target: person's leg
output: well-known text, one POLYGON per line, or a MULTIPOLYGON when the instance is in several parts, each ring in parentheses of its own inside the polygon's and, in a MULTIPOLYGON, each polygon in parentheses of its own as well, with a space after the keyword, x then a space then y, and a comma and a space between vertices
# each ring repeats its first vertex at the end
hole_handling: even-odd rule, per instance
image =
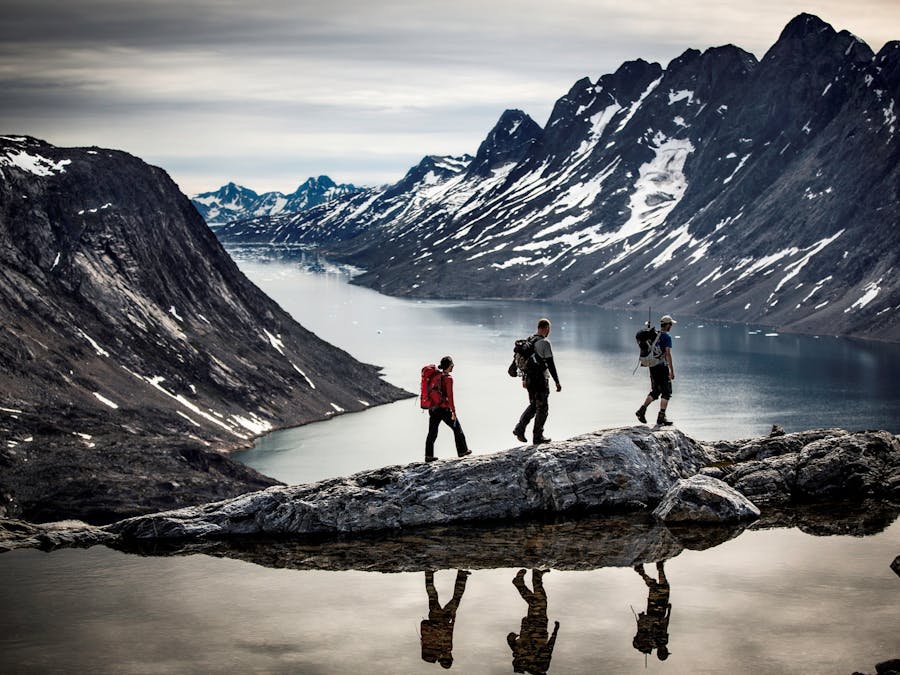
POLYGON ((444 608, 446 610, 451 612, 454 616, 457 610, 462 597, 465 590, 467 578, 469 576, 469 572, 458 569, 454 586, 454 593, 452 599, 444 608))
POLYGON ((657 387, 652 368, 650 369, 651 391, 646 397, 643 403, 635 413, 636 416, 640 422, 645 424, 647 423, 646 416, 646 411, 648 407, 659 395, 657 391, 657 387))
POLYGON ((515 576, 512 582, 513 584, 519 592, 521 597, 530 604, 532 596, 532 592, 527 586, 524 580, 526 569, 520 569, 515 576))
POLYGON ((465 456, 472 453, 467 446, 467 442, 465 436, 458 418, 452 423, 452 426, 457 453, 459 457, 465 456))
POLYGON ((429 428, 425 445, 425 462, 430 461, 435 459, 434 452, 434 444, 438 434, 438 428, 442 418, 439 412, 439 409, 429 409, 429 428))
POLYGON ((533 440, 535 444, 545 440, 544 433, 544 428, 549 412, 549 390, 545 390, 540 391, 536 391, 534 399, 535 411, 533 433, 533 440))
POLYGON ((429 600, 429 611, 430 613, 440 609, 440 605, 437 591, 434 582, 434 571, 425 571, 426 592, 429 600))
POLYGON ((661 393, 660 409, 657 420, 657 424, 662 425, 670 425, 673 423, 666 417, 666 412, 671 394, 672 390, 671 382, 668 378, 668 373, 666 370, 665 375, 665 381, 662 380, 662 374, 660 378, 659 388, 661 393))
POLYGON ((441 408, 441 420, 450 427, 454 434, 454 440, 458 456, 464 456, 470 454, 467 445, 466 439, 458 419, 454 420, 452 413, 448 408, 441 408))
POLYGON ((520 441, 523 440, 518 436, 524 436, 527 427, 535 415, 536 410, 535 403, 535 396, 533 390, 528 388, 529 404, 523 412, 513 431, 513 432, 520 441))

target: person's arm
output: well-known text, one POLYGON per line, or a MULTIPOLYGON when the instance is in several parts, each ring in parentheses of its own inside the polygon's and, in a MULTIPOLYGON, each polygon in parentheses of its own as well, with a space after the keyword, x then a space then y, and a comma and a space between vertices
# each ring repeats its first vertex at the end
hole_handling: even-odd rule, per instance
POLYGON ((553 357, 545 358, 545 363, 556 385, 557 391, 561 391, 561 386, 559 378, 553 357))
POLYGON ((549 341, 545 338, 535 345, 535 350, 543 360, 545 365, 554 381, 556 385, 557 392, 561 391, 561 386, 552 351, 552 347, 549 341))
POLYGON ((447 404, 451 412, 454 419, 456 415, 453 391, 453 378, 449 375, 445 375, 443 378, 444 391, 447 404))
POLYGON ((670 347, 666 347, 665 352, 665 358, 668 365, 669 373, 669 379, 674 381, 675 377, 674 364, 671 349, 670 347))

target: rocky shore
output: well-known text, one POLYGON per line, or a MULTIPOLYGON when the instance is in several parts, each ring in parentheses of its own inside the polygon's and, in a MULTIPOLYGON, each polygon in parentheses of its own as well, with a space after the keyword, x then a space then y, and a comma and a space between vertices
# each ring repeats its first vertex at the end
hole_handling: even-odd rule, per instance
POLYGON ((725 539, 753 520, 789 520, 791 509, 811 506, 872 504, 895 514, 900 503, 900 439, 887 432, 826 429, 704 445, 678 431, 641 426, 598 431, 548 445, 523 446, 487 455, 389 467, 305 485, 278 486, 213 503, 126 519, 100 528, 73 522, 38 525, 9 520, 0 521, 0 548, 78 546, 98 544, 129 546, 164 543, 178 547, 265 537, 283 541, 340 535, 352 538, 382 532, 406 532, 429 525, 454 529, 489 522, 501 527, 514 521, 518 532, 523 524, 561 516, 577 518, 596 513, 608 518, 629 514, 648 523, 652 547, 664 549, 684 545, 666 532, 702 524, 708 532, 726 532, 725 539))

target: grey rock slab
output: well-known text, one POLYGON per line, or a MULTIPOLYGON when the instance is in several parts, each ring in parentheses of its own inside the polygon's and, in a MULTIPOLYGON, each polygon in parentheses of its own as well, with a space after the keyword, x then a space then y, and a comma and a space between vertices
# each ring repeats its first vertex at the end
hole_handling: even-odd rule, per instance
POLYGON ((388 467, 309 485, 276 487, 222 502, 133 518, 107 526, 110 531, 127 538, 197 538, 244 534, 301 534, 368 531, 476 520, 513 519, 531 514, 604 509, 641 510, 655 506, 677 479, 694 474, 711 458, 702 446, 677 430, 653 431, 636 427, 593 432, 564 441, 538 446, 523 446, 489 455, 388 467))
POLYGON ((721 480, 700 473, 689 478, 680 480, 676 483, 653 512, 655 517, 665 522, 704 522, 717 523, 753 520, 760 516, 760 510, 742 494, 721 480))

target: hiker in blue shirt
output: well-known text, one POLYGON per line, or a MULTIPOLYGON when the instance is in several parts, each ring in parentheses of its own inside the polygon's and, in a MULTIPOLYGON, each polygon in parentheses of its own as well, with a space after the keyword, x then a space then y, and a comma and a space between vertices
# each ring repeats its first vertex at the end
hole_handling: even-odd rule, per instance
POLYGON ((646 416, 647 407, 655 400, 661 399, 659 411, 656 424, 663 426, 671 425, 672 421, 667 418, 666 413, 667 407, 672 394, 672 382, 675 378, 674 363, 672 357, 672 339, 669 332, 673 324, 678 323, 669 315, 663 315, 660 320, 661 333, 659 337, 658 344, 662 351, 661 363, 649 368, 651 383, 651 390, 644 402, 635 413, 640 423, 647 423, 646 416))

